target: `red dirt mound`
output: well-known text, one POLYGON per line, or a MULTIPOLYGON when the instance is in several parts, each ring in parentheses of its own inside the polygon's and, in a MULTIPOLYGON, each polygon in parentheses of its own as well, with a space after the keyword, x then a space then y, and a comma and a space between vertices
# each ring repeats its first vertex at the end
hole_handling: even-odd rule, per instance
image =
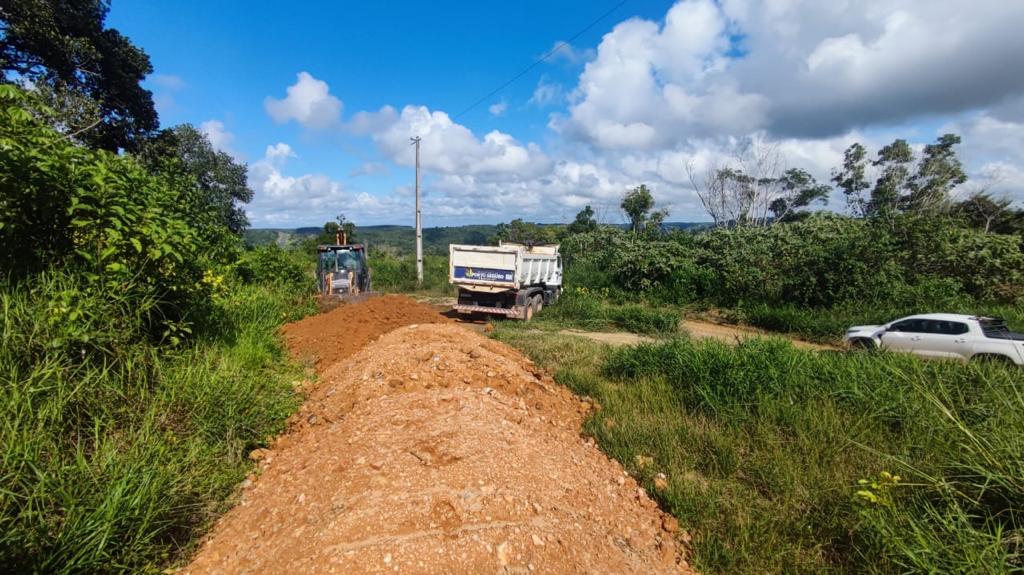
POLYGON ((401 295, 386 295, 370 298, 355 304, 344 304, 328 312, 312 316, 285 326, 282 330, 287 346, 294 357, 301 359, 314 359, 318 369, 322 369, 357 352, 372 340, 398 327, 415 324, 442 323, 451 321, 432 308, 401 295))

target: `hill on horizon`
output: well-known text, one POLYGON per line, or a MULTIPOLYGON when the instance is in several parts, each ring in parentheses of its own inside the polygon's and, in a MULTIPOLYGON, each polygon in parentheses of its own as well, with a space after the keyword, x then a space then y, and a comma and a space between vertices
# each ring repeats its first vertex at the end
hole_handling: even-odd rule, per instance
MULTIPOLYGON (((449 243, 487 245, 498 231, 498 224, 468 224, 470 225, 429 227, 423 229, 423 241, 425 253, 447 253, 449 243)), ((414 227, 407 225, 372 225, 370 226, 357 226, 356 236, 358 241, 379 249, 383 247, 402 253, 413 252, 415 245, 414 227)), ((244 237, 247 244, 255 246, 276 243, 283 247, 302 240, 320 235, 322 228, 309 226, 296 228, 251 228, 246 230, 244 237)), ((662 226, 668 230, 680 229, 696 231, 708 227, 709 223, 699 222, 666 222, 662 226)), ((629 224, 610 224, 616 227, 626 228, 629 224)), ((563 224, 538 224, 542 225, 565 225, 563 224)))

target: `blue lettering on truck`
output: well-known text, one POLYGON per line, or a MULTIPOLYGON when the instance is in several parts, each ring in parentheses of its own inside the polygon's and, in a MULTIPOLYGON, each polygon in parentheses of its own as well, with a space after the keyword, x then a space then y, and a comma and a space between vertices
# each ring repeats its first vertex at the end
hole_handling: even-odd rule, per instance
POLYGON ((454 277, 457 279, 464 279, 481 281, 500 282, 514 283, 514 271, 460 266, 454 267, 454 277))

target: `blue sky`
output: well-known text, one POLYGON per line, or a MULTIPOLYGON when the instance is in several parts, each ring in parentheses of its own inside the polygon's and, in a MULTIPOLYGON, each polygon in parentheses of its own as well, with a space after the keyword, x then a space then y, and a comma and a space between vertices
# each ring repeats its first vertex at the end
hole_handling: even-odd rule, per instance
POLYGON ((1017 54, 1024 46, 1008 23, 1024 21, 1020 3, 937 1, 850 0, 840 8, 806 0, 686 0, 682 2, 631 0, 514 84, 464 115, 453 117, 619 2, 294 2, 115 2, 107 21, 148 52, 156 72, 149 79, 164 126, 188 122, 206 130, 214 144, 248 163, 256 198, 249 210, 254 227, 317 225, 343 212, 358 223, 411 223, 411 152, 400 145, 412 133, 424 135, 426 225, 505 221, 516 216, 539 221, 565 221, 586 204, 596 205, 603 220, 618 221, 617 199, 631 186, 646 182, 675 220, 707 220, 689 176, 734 158, 741 142, 754 140, 778 146, 789 164, 826 179, 846 145, 857 139, 875 147, 901 135, 921 144, 950 129, 964 135, 963 155, 976 185, 1017 195, 1024 183, 1024 83, 1017 54))

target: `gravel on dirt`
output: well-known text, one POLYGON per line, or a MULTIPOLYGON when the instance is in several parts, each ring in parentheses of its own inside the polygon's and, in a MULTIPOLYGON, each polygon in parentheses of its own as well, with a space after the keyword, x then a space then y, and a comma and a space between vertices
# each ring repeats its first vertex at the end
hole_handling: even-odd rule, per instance
POLYGON ((183 574, 422 573, 476 574, 691 573, 679 542, 687 537, 676 521, 663 513, 638 483, 579 432, 581 421, 595 405, 574 395, 513 349, 450 322, 429 308, 401 297, 386 297, 341 307, 322 317, 306 319, 285 329, 292 353, 319 359, 320 378, 288 431, 258 455, 259 473, 245 484, 238 504, 220 520, 183 574))

